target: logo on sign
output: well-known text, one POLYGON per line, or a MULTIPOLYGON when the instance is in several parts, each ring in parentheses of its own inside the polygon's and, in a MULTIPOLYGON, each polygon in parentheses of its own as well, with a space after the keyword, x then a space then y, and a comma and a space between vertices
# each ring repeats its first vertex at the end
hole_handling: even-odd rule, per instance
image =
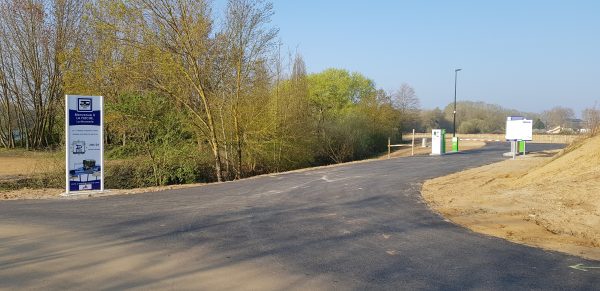
POLYGON ((78 107, 77 111, 92 111, 92 99, 90 98, 78 98, 78 107))
POLYGON ((85 145, 85 141, 74 141, 72 144, 73 154, 85 154, 86 147, 85 145))

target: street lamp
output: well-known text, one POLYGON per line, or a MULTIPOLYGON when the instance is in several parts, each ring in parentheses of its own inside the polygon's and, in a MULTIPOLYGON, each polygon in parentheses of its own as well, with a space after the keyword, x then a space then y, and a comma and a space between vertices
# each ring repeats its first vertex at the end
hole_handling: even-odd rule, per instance
POLYGON ((453 120, 453 137, 455 137, 456 129, 456 104, 457 86, 457 73, 463 69, 455 69, 455 80, 454 101, 453 120))

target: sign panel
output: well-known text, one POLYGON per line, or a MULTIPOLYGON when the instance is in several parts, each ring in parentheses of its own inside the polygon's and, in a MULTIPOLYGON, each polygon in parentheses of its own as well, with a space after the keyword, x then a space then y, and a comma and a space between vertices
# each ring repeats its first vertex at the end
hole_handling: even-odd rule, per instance
POLYGON ((522 117, 507 117, 506 130, 506 140, 513 140, 532 141, 532 136, 533 122, 532 120, 528 120, 522 117))
POLYGON ((104 175, 103 154, 103 100, 102 96, 87 96, 67 95, 65 109, 66 119, 66 190, 67 194, 71 192, 97 190, 104 191, 103 179, 104 175))

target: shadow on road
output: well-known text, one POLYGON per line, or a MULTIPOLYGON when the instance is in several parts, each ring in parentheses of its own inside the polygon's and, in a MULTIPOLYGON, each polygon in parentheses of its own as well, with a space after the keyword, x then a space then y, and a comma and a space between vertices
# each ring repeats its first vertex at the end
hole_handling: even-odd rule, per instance
POLYGON ((447 222, 429 210, 420 197, 420 183, 427 178, 501 159, 502 146, 441 158, 411 158, 380 161, 260 178, 193 189, 186 189, 124 197, 110 197, 77 201, 23 202, 0 205, 0 289, 128 289, 258 289, 262 290, 317 289, 584 289, 600 285, 600 278, 591 273, 572 270, 567 266, 586 261, 578 258, 513 244, 499 239, 476 234, 447 222))

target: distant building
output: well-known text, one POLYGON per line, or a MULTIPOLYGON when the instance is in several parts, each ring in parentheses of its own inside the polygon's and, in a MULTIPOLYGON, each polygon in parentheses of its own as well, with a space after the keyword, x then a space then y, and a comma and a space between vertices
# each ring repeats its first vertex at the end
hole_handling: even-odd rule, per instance
POLYGON ((569 119, 565 122, 564 126, 558 126, 553 128, 546 131, 547 134, 576 133, 585 133, 589 131, 589 130, 586 126, 585 122, 581 119, 573 118, 574 119, 569 119))
POLYGON ((562 127, 561 126, 557 126, 557 127, 547 130, 546 133, 551 134, 558 134, 562 131, 562 127))
POLYGON ((564 127, 570 129, 574 131, 579 131, 579 129, 583 128, 585 123, 582 119, 572 118, 574 119, 567 119, 567 120, 564 127))

